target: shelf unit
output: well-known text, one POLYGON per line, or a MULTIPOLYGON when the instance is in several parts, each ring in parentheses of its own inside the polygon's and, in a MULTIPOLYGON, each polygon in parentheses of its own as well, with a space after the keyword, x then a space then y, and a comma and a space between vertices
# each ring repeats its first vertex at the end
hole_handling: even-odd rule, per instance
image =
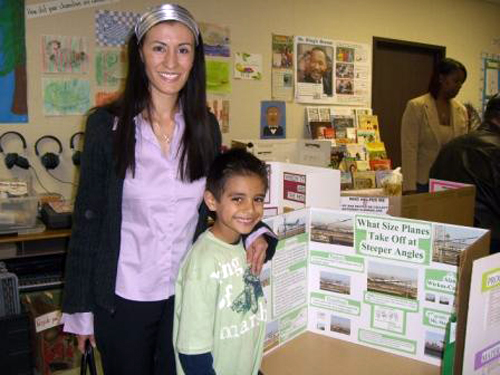
POLYGON ((47 230, 39 233, 6 235, 0 235, 0 260, 23 257, 43 256, 45 255, 66 253, 71 232, 71 229, 59 229, 57 230, 47 230))

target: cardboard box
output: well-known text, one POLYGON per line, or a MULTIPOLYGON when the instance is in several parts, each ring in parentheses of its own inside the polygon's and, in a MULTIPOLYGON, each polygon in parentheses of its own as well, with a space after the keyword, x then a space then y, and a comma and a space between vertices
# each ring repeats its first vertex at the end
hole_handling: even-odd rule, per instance
POLYGON ((475 186, 468 186, 457 189, 441 191, 430 193, 411 194, 407 195, 384 197, 381 189, 350 191, 341 192, 341 204, 344 210, 379 213, 385 213, 399 217, 468 226, 473 226, 475 202, 475 186))
POLYGON ((62 331, 63 327, 60 322, 60 314, 61 290, 49 290, 45 291, 22 294, 22 299, 26 309, 30 317, 31 326, 31 333, 35 362, 35 366, 39 374, 44 375, 52 375, 62 371, 70 370, 79 366, 81 357, 77 347, 75 336, 62 331))

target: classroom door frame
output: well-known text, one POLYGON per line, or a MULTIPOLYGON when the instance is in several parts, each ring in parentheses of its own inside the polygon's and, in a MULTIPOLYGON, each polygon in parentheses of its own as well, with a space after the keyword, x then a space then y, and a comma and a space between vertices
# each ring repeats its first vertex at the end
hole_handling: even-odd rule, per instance
POLYGON ((381 139, 385 144, 388 156, 393 161, 393 168, 401 165, 401 118, 408 100, 426 93, 432 71, 437 62, 446 57, 446 47, 442 46, 401 40, 378 37, 374 36, 373 41, 372 70, 372 103, 373 113, 379 116, 381 139))

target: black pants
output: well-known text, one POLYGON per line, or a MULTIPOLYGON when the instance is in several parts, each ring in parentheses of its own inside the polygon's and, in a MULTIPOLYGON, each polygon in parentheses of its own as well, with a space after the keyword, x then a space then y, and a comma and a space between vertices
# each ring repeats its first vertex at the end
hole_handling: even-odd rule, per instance
POLYGON ((116 295, 116 308, 114 315, 103 309, 97 309, 94 314, 94 326, 97 346, 101 354, 104 373, 110 375, 175 375, 175 357, 173 349, 172 337, 174 308, 174 296, 166 300, 154 302, 139 302, 127 300, 116 295))

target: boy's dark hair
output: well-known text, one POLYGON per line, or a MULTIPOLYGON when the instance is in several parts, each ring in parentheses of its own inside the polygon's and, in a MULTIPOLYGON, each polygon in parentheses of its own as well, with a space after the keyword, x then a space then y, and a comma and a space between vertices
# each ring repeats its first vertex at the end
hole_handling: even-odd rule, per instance
POLYGON ((467 77, 467 71, 464 65, 460 62, 451 58, 444 58, 437 63, 434 67, 432 75, 430 79, 428 90, 433 98, 437 98, 441 85, 440 77, 449 75, 453 73, 458 70, 462 71, 464 75, 464 83, 467 77))
POLYGON ((255 175, 259 177, 263 183, 267 192, 268 185, 268 178, 266 164, 252 154, 241 148, 233 148, 223 153, 218 155, 212 164, 207 177, 206 186, 206 190, 211 192, 218 201, 222 195, 228 179, 237 176, 246 176, 255 175))

